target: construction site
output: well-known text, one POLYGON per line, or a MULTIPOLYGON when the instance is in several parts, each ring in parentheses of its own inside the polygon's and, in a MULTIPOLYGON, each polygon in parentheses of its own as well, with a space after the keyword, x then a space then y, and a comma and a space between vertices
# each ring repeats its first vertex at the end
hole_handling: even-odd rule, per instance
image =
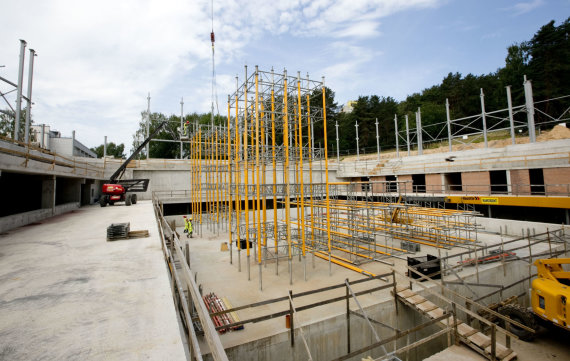
MULTIPOLYGON (((92 159, 61 155, 32 144, 8 138, 0 139, 2 189, 26 186, 25 205, 11 210, 4 203, 0 226, 0 272, 2 359, 37 359, 47 352, 58 358, 134 358, 209 360, 533 360, 546 355, 568 360, 566 302, 569 281, 570 132, 566 127, 567 113, 550 115, 552 130, 536 135, 533 116, 541 107, 532 101, 532 84, 525 79, 526 103, 478 114, 469 119, 449 119, 440 126, 447 138, 424 140, 420 120, 416 129, 395 130, 396 149, 343 159, 331 152, 327 134, 336 130, 327 120, 325 78, 245 68, 243 77, 227 100, 227 123, 193 124, 175 140, 190 148, 188 159, 92 159), (491 128, 473 129, 473 119, 498 118, 491 128), (486 138, 495 131, 512 135, 501 143, 486 138), (315 144, 316 130, 323 133, 324 144, 315 144), (525 129, 526 138, 514 138, 517 129, 525 129), (518 123, 512 115, 521 112, 526 120, 518 123), (429 143, 441 146, 423 151, 429 143), (193 222, 189 233, 186 218, 193 222)), ((568 96, 553 100, 568 103, 568 96)))

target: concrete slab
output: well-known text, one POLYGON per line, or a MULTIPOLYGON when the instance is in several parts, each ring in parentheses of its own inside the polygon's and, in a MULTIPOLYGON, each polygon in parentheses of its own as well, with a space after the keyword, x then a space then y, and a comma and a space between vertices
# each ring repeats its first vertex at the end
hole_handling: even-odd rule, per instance
MULTIPOLYGON (((238 254, 234 243, 233 254, 233 264, 230 264, 230 251, 220 251, 220 244, 228 240, 228 232, 222 232, 218 235, 208 232, 207 227, 203 226, 203 235, 194 234, 193 238, 182 237, 190 244, 191 270, 197 274, 197 283, 203 286, 203 294, 213 292, 220 298, 225 297, 236 307, 280 297, 287 297, 288 290, 292 290, 294 294, 343 283, 347 279, 352 281, 369 277, 333 264, 329 275, 329 263, 315 256, 313 267, 313 256, 309 254, 306 259, 307 280, 304 279, 304 262, 297 257, 293 258, 293 282, 291 286, 287 259, 279 259, 278 265, 274 260, 261 268, 263 290, 260 290, 259 275, 259 267, 256 260, 257 255, 252 248, 250 259, 250 276, 248 281, 247 257, 246 250, 241 250, 241 273, 238 266, 238 254)), ((220 336, 222 343, 226 349, 235 346, 287 331, 285 317, 281 317, 254 324, 246 324, 244 330, 228 332, 220 336)), ((342 301, 298 313, 295 317, 295 328, 346 313, 346 303, 342 301)), ((289 309, 289 303, 285 301, 269 305, 237 311, 239 318, 243 320, 289 309)), ((340 296, 345 295, 345 288, 293 299, 296 308, 301 306, 340 296)), ((357 297, 363 308, 392 298, 389 289, 357 297)), ((368 271, 379 274, 391 272, 391 267, 381 263, 371 262, 361 266, 368 271)), ((379 280, 351 286, 355 292, 368 288, 385 285, 387 283, 379 280)), ((206 342, 200 342, 201 350, 206 353, 208 349, 206 342)), ((355 302, 350 301, 351 309, 357 311, 358 307, 355 302)), ((183 235, 183 230, 180 226, 177 231, 183 235)))
POLYGON ((161 248, 159 237, 151 202, 143 201, 131 207, 120 205, 105 208, 91 206, 10 231, 0 235, 0 359, 15 360, 48 359, 118 359, 122 360, 159 359, 184 360, 186 356, 172 299, 168 275, 161 248), (110 242, 106 242, 106 229, 110 223, 131 222, 131 230, 149 230, 151 237, 110 242))
POLYGON ((423 361, 446 361, 450 360, 459 361, 480 361, 488 359, 474 351, 462 345, 461 346, 454 345, 442 351, 431 356, 423 361))

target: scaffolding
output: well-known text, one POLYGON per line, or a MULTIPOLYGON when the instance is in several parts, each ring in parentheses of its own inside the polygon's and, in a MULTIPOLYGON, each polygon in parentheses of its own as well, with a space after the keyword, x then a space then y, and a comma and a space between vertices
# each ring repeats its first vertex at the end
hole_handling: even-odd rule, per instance
POLYGON ((422 208, 402 201, 400 195, 377 191, 372 183, 329 182, 327 149, 326 94, 324 79, 317 81, 300 75, 289 76, 285 70, 281 73, 261 71, 257 68, 249 75, 246 66, 243 84, 236 79, 236 91, 228 97, 226 124, 190 124, 189 131, 191 174, 191 211, 196 234, 228 234, 230 263, 234 263, 236 250, 238 271, 242 271, 242 253, 245 252, 248 279, 251 279, 251 264, 258 264, 260 289, 262 289, 262 269, 270 263, 275 263, 275 273, 279 274, 279 262, 287 262, 291 285, 293 281, 293 261, 297 259, 302 263, 304 279, 307 280, 307 255, 327 261, 331 273, 332 263, 372 277, 372 273, 359 267, 366 262, 393 263, 389 260, 414 250, 401 246, 407 242, 444 249, 454 246, 471 246, 477 243, 477 230, 472 219, 477 213, 466 211, 422 208), (315 146, 315 129, 321 129, 325 147, 315 146))

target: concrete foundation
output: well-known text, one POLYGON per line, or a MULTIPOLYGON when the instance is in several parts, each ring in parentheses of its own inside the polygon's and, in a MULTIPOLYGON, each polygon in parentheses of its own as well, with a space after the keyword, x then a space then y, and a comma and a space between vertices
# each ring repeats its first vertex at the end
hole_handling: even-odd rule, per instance
POLYGON ((160 240, 151 203, 142 202, 132 207, 119 206, 103 208, 95 205, 44 220, 42 224, 28 225, 0 235, 0 289, 0 359, 11 360, 84 360, 88 359, 111 360, 183 360, 187 359, 175 312, 167 269, 162 252, 160 240), (131 230, 148 230, 151 237, 110 242, 106 242, 106 227, 115 222, 131 222, 131 230))

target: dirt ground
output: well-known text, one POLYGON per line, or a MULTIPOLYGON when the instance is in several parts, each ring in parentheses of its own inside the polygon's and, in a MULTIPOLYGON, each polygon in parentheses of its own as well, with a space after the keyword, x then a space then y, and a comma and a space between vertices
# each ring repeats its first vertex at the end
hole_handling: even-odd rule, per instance
POLYGON ((538 360, 542 361, 549 360, 570 360, 570 346, 569 342, 570 338, 570 332, 552 326, 549 329, 541 328, 534 341, 528 342, 517 340, 512 340, 512 347, 517 353, 519 361, 533 361, 538 360))

